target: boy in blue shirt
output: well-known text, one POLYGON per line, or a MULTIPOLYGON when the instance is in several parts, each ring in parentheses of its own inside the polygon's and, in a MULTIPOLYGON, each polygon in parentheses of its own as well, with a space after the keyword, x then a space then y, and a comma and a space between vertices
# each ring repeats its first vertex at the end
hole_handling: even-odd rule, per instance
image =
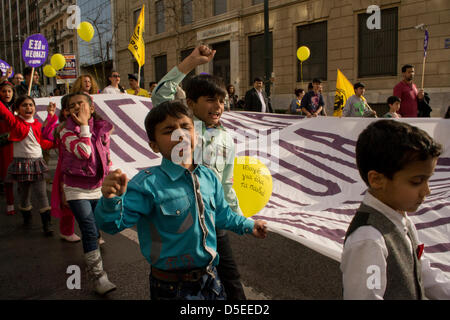
MULTIPOLYGON (((185 89, 186 95, 186 103, 193 112, 196 130, 199 134, 198 147, 194 155, 195 163, 200 163, 213 170, 223 187, 226 200, 234 212, 242 215, 236 194, 233 188, 233 173, 235 154, 235 145, 232 137, 221 123, 221 117, 224 111, 224 105, 227 92, 224 83, 220 78, 207 74, 201 74, 191 78, 187 81, 185 89)), ((201 65, 211 62, 214 57, 216 51, 211 49, 204 45, 200 45, 177 66, 173 67, 159 82, 152 95, 152 102, 155 107, 163 102, 175 99, 177 90, 181 82, 192 70, 201 65)), ((217 239, 217 250, 221 258, 217 269, 224 285, 228 300, 246 300, 243 287, 240 280, 240 275, 232 254, 232 250, 228 236, 225 230, 216 229, 217 239)))
POLYGON ((145 126, 150 142, 150 146, 154 152, 161 153, 163 157, 161 165, 149 168, 140 172, 127 183, 127 176, 118 169, 112 172, 105 178, 102 188, 103 195, 95 211, 96 220, 101 230, 113 234, 137 224, 140 247, 142 253, 151 265, 150 283, 151 299, 203 299, 212 300, 225 298, 225 292, 215 269, 219 259, 216 249, 216 236, 215 227, 231 230, 239 234, 251 233, 257 238, 266 238, 266 222, 259 220, 254 221, 239 215, 232 211, 225 199, 222 186, 211 169, 193 163, 193 153, 196 142, 192 111, 179 101, 163 102, 151 110, 145 120, 145 126))

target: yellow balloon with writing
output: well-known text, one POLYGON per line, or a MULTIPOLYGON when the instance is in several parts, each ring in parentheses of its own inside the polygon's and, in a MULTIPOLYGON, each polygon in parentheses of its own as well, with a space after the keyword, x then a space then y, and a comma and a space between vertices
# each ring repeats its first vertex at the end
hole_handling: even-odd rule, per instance
POLYGON ((48 64, 43 67, 43 72, 45 76, 51 78, 56 76, 56 71, 53 66, 52 66, 48 64))
POLYGON ((84 21, 80 23, 78 27, 77 32, 81 39, 87 42, 90 42, 92 39, 94 35, 94 29, 91 23, 87 22, 88 21, 84 21))
POLYGON ((297 58, 302 62, 308 59, 310 55, 310 49, 306 46, 302 46, 298 48, 297 53, 297 58))
POLYGON ((233 189, 235 190, 241 209, 245 217, 251 217, 265 207, 271 196, 273 185, 271 173, 267 167, 259 160, 253 157, 246 156, 236 157, 234 163, 234 178, 233 189))
POLYGON ((51 65, 55 70, 59 70, 65 67, 66 61, 65 57, 61 54, 57 53, 59 54, 54 54, 51 58, 50 63, 51 61, 51 65))

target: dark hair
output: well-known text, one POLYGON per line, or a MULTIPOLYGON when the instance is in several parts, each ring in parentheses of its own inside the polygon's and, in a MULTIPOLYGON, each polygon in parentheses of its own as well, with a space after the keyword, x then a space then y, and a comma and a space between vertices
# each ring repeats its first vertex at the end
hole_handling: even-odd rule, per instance
POLYGON ((314 78, 312 81, 313 85, 315 83, 319 83, 320 85, 321 81, 319 78, 314 78))
POLYGON ((409 64, 404 64, 406 65, 403 65, 401 70, 402 72, 403 73, 407 71, 407 69, 412 68, 414 68, 414 66, 409 64))
POLYGON ((368 180, 368 172, 373 170, 386 176, 387 178, 392 179, 395 173, 403 169, 409 163, 415 161, 423 161, 433 157, 439 157, 442 150, 442 146, 436 142, 423 130, 404 122, 393 120, 379 120, 370 124, 359 136, 356 145, 356 162, 361 177, 370 188, 368 180))
POLYGON ((30 96, 28 95, 22 95, 18 97, 15 102, 14 105, 13 109, 14 111, 19 109, 20 106, 25 100, 30 99, 33 103, 34 106, 36 106, 35 100, 30 96))
POLYGON ((63 110, 68 109, 69 109, 69 98, 73 96, 73 94, 66 94, 68 95, 64 95, 61 99, 61 109, 59 113, 59 118, 58 116, 59 123, 61 123, 65 121, 63 110))
POLYGON ((198 98, 203 96, 210 97, 221 96, 219 97, 225 98, 227 93, 224 82, 221 78, 212 75, 206 74, 201 74, 191 78, 187 83, 185 90, 186 94, 186 98, 191 100, 197 102, 198 98))
POLYGON ((157 124, 162 122, 169 116, 180 119, 183 115, 193 120, 193 115, 192 110, 180 101, 178 100, 172 100, 163 102, 157 106, 152 108, 145 118, 145 127, 149 141, 155 141, 155 128, 157 124))
POLYGON ((253 81, 253 83, 258 82, 263 82, 263 79, 260 77, 255 77, 253 81))
POLYGON ((399 97, 395 96, 391 96, 389 97, 388 97, 387 101, 388 105, 391 105, 395 103, 396 102, 401 102, 401 99, 399 97))
POLYGON ((450 107, 449 105, 446 114, 445 112, 444 118, 449 119, 450 117, 450 107))
POLYGON ((356 90, 358 88, 365 88, 365 85, 363 84, 364 83, 358 82, 354 84, 354 90, 356 90))
POLYGON ((235 89, 236 89, 234 85, 232 84, 228 84, 226 87, 227 94, 228 93, 230 93, 230 88, 234 88, 235 92, 234 91, 234 95, 236 91, 235 89))
POLYGON ((297 97, 299 94, 304 92, 304 89, 298 88, 300 89, 295 89, 295 90, 294 92, 297 97))
POLYGON ((5 86, 10 86, 13 92, 12 98, 10 102, 8 103, 4 102, 0 99, 5 105, 5 106, 10 107, 14 105, 16 98, 16 93, 15 86, 10 82, 6 80, 0 83, 0 90, 5 86))
POLYGON ((32 67, 27 67, 29 66, 25 67, 23 71, 23 75, 24 77, 31 74, 32 72, 32 67))
POLYGON ((309 84, 308 82, 308 91, 311 91, 313 89, 313 85, 311 81, 309 84))

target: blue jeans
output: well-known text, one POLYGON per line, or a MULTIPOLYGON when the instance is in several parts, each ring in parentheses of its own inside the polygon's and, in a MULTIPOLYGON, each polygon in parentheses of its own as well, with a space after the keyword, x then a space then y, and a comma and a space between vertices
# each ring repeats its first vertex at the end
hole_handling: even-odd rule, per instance
POLYGON ((98 240, 99 234, 94 215, 94 211, 98 201, 98 199, 93 200, 72 200, 68 201, 69 206, 72 211, 77 222, 79 226, 82 236, 83 251, 86 253, 98 249, 98 240))
POLYGON ((223 286, 218 276, 215 266, 213 269, 214 277, 206 273, 199 281, 193 282, 168 282, 157 279, 150 274, 150 292, 151 300, 226 300, 226 295, 223 286))

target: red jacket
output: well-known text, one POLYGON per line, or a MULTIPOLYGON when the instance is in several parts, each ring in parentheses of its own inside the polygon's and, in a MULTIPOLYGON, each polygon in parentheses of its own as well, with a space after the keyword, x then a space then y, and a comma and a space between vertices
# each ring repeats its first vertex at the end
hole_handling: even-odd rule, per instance
POLYGON ((28 134, 31 127, 38 143, 39 143, 44 150, 53 148, 53 142, 43 139, 41 134, 41 130, 42 124, 37 120, 35 118, 33 123, 28 123, 18 116, 14 116, 4 105, 4 104, 0 102, 0 115, 6 122, 9 128, 10 132, 9 140, 18 142, 26 138, 28 134))

